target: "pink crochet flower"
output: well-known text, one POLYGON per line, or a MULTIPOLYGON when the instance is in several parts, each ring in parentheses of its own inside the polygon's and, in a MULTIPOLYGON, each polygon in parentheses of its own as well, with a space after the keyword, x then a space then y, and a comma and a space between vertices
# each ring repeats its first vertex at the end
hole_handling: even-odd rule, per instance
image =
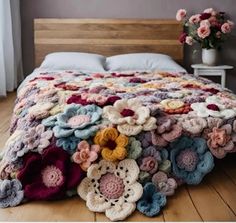
POLYGON ((83 177, 83 172, 79 165, 71 162, 69 154, 65 151, 61 149, 54 146, 50 146, 44 151, 42 155, 35 153, 30 153, 26 154, 23 160, 23 166, 18 173, 17 177, 21 182, 24 189, 24 193, 25 197, 31 200, 46 200, 57 199, 61 198, 66 195, 66 191, 74 188, 79 184, 83 177))
POLYGON ((84 171, 88 171, 87 170, 94 161, 97 160, 98 156, 98 154, 100 151, 100 146, 98 145, 92 145, 90 146, 87 141, 84 140, 80 142, 77 147, 77 152, 74 153, 72 157, 72 159, 75 163, 79 164, 84 171))
POLYGON ((194 150, 190 149, 184 149, 186 150, 182 150, 178 156, 177 155, 176 161, 179 168, 184 169, 190 172, 194 171, 199 160, 197 153, 194 150))
POLYGON ((157 188, 158 191, 166 195, 167 196, 173 195, 177 187, 177 183, 175 179, 173 178, 168 178, 167 174, 161 171, 159 171, 153 175, 152 180, 152 181, 157 188))
POLYGON ((174 123, 176 122, 172 119, 166 116, 162 116, 162 117, 157 118, 157 129, 151 132, 152 136, 152 142, 153 144, 158 146, 163 147, 167 146, 169 142, 171 142, 180 137, 182 133, 182 129, 181 125, 177 124, 174 123))
POLYGON ((116 175, 112 173, 108 173, 104 175, 100 178, 100 190, 101 194, 103 194, 106 198, 111 199, 117 199, 123 195, 125 186, 122 179, 121 178, 116 176, 116 175))
POLYGON ((209 139, 208 139, 207 143, 209 148, 214 156, 220 159, 225 157, 226 154, 233 151, 234 149, 234 142, 231 137, 232 130, 232 126, 228 124, 227 124, 219 128, 215 127, 213 128, 211 133, 208 134, 209 139))
POLYGON ((153 157, 151 156, 147 156, 149 157, 144 157, 142 160, 142 162, 140 166, 140 170, 147 172, 151 174, 155 173, 156 172, 158 168, 158 164, 157 160, 153 157))

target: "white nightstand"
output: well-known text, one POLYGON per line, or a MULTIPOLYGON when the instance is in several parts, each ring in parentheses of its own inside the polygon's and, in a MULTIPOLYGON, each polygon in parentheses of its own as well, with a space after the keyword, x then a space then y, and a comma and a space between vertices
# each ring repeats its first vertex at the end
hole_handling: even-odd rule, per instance
POLYGON ((225 87, 226 79, 226 70, 231 69, 233 69, 233 66, 226 65, 214 66, 210 66, 202 64, 194 64, 190 66, 194 69, 194 74, 196 77, 199 76, 221 76, 221 84, 223 88, 225 87))

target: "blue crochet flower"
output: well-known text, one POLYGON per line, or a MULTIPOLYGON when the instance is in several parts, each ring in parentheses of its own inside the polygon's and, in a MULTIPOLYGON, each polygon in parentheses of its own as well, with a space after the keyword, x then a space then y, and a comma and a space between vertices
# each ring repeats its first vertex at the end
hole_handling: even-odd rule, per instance
POLYGON ((3 208, 16 206, 19 204, 20 204, 24 197, 24 193, 22 189, 22 186, 19 180, 15 179, 11 180, 0 180, 0 207, 3 208))
POLYGON ((212 155, 207 146, 206 140, 202 138, 192 138, 184 136, 176 141, 170 144, 170 161, 171 159, 173 173, 179 178, 180 178, 188 184, 199 184, 205 175, 213 169, 214 165, 214 160, 212 155))
POLYGON ((55 116, 49 116, 49 117, 42 120, 42 124, 46 127, 52 128, 56 125, 57 119, 57 115, 53 115, 55 116))
POLYGON ((61 113, 56 116, 57 119, 55 123, 53 119, 51 120, 52 124, 55 124, 55 127, 53 127, 53 131, 56 138, 63 138, 71 136, 74 136, 80 139, 88 139, 89 137, 94 135, 98 129, 97 124, 100 124, 101 120, 102 110, 101 108, 93 104, 93 105, 82 106, 82 105, 71 104, 70 106, 66 107, 65 112, 61 113))
POLYGON ((57 139, 56 144, 59 147, 61 147, 70 154, 72 155, 75 151, 79 142, 80 142, 80 139, 74 136, 67 136, 69 137, 61 138, 57 139))
POLYGON ((158 215, 158 214, 163 206, 164 207, 166 204, 166 196, 163 194, 159 192, 157 192, 157 190, 154 184, 152 183, 146 183, 144 187, 144 189, 143 194, 141 198, 137 203, 137 208, 140 212, 149 217, 152 217, 158 215))

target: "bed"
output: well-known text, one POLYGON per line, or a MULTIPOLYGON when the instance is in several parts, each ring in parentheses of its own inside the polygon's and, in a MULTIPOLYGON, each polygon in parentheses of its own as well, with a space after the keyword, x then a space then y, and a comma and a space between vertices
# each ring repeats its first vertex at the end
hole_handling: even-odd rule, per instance
MULTIPOLYGON (((197 78, 190 74, 161 70, 142 70, 136 71, 118 70, 93 72, 71 69, 56 70, 43 68, 35 70, 19 88, 10 128, 11 135, 7 141, 2 153, 0 167, 0 204, 2 208, 15 206, 27 201, 42 200, 56 200, 72 196, 85 200, 88 210, 95 212, 104 212, 111 221, 123 220, 136 210, 149 217, 157 216, 167 203, 169 196, 173 196, 178 186, 185 184, 196 185, 200 183, 205 175, 212 171, 215 159, 222 159, 229 153, 235 152, 236 114, 236 97, 232 92, 204 78, 197 78)), ((107 56, 128 53, 138 53, 147 52, 167 54, 180 63, 182 62, 183 52, 182 46, 176 41, 181 25, 173 20, 142 20, 58 19, 35 19, 35 56, 36 66, 40 65, 46 55, 53 52, 72 51, 101 54, 107 56)))

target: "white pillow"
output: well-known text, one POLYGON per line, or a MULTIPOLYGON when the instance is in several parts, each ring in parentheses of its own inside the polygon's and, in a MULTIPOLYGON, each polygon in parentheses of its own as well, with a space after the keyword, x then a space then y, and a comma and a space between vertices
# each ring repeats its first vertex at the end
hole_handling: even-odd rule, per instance
POLYGON ((56 53, 52 53, 47 55, 42 63, 40 67, 40 69, 54 70, 77 70, 81 71, 98 72, 104 72, 104 66, 106 58, 104 56, 96 54, 85 53, 71 52, 58 52, 56 53))
POLYGON ((134 54, 126 54, 118 55, 110 57, 107 58, 105 68, 106 66, 106 70, 111 71, 154 71, 154 70, 174 72, 182 72, 187 73, 187 71, 173 60, 171 57, 163 54, 147 53, 136 53, 134 54))

